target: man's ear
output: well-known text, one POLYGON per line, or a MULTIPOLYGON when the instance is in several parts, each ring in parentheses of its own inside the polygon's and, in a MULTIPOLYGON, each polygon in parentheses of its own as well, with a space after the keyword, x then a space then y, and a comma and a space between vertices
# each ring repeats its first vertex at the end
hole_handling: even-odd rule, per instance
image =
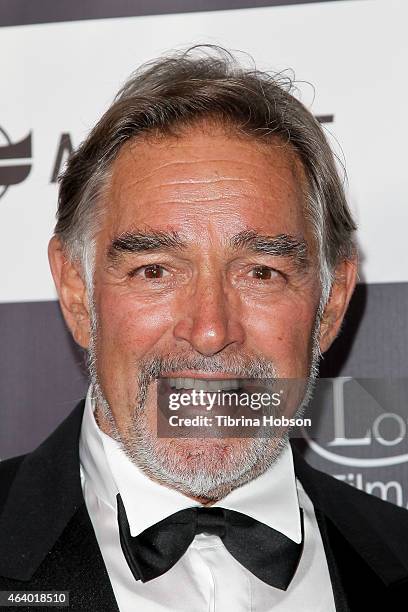
POLYGON ((63 315, 66 322, 76 342, 82 347, 87 349, 89 345, 90 331, 90 321, 89 306, 86 286, 81 274, 80 264, 71 262, 67 257, 61 241, 54 235, 49 242, 48 251, 48 257, 53 277, 56 287, 63 315))
POLYGON ((357 256, 355 258, 341 262, 336 268, 333 282, 329 298, 324 310, 320 327, 320 349, 322 353, 326 352, 338 334, 350 300, 354 290, 357 278, 357 256))

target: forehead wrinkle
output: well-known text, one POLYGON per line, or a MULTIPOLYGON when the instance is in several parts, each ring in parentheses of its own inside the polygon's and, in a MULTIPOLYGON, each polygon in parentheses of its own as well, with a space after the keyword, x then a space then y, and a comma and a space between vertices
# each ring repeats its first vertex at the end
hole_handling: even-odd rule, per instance
POLYGON ((204 180, 199 179, 164 182, 149 186, 149 195, 153 195, 153 201, 170 203, 181 202, 218 202, 223 200, 227 203, 231 199, 238 201, 249 197, 253 199, 261 200, 260 194, 257 194, 252 182, 244 178, 231 179, 215 177, 204 180))
MULTIPOLYGON (((174 159, 170 161, 163 161, 148 172, 143 172, 143 176, 139 180, 149 178, 161 170, 169 168, 173 166, 193 166, 197 164, 210 164, 235 163, 240 166, 247 166, 259 170, 259 163, 249 161, 246 157, 241 155, 224 157, 211 157, 204 155, 197 156, 200 152, 200 146, 194 147, 192 144, 184 148, 194 149, 194 159, 191 158, 191 153, 185 153, 187 159, 174 159)), ((140 164, 140 150, 138 156, 130 149, 125 149, 118 156, 113 164, 114 176, 116 168, 129 153, 134 162, 138 165, 140 164)), ((276 168, 276 160, 271 159, 274 153, 273 149, 260 150, 256 149, 257 153, 260 154, 262 161, 276 168)), ((283 159, 279 158, 279 166, 283 166, 288 169, 293 173, 295 163, 291 155, 285 155, 283 159)), ((143 158, 147 160, 151 159, 153 152, 153 157, 158 158, 156 149, 152 147, 151 149, 144 153, 143 158)), ((167 147, 163 154, 164 158, 168 153, 167 147)), ((251 153, 255 150, 251 147, 251 153)), ((172 147, 174 149, 181 147, 172 147)))
MULTIPOLYGON (((231 172, 232 176, 225 176, 223 168, 205 169, 201 177, 194 173, 189 174, 188 170, 179 177, 175 177, 170 172, 164 175, 159 172, 164 168, 169 169, 172 165, 180 166, 185 162, 171 162, 173 163, 162 164, 148 173, 138 177, 135 171, 129 178, 129 173, 120 172, 113 176, 111 184, 111 195, 116 192, 119 196, 119 200, 126 199, 126 192, 130 189, 140 189, 140 195, 147 189, 151 191, 158 191, 172 188, 178 190, 210 187, 222 189, 223 187, 231 190, 235 184, 237 189, 230 191, 228 195, 240 196, 241 192, 239 185, 251 192, 252 197, 260 183, 264 183, 266 188, 270 189, 270 178, 267 174, 259 175, 259 168, 256 164, 246 164, 258 170, 258 175, 253 172, 243 176, 234 176, 234 172, 239 173, 239 169, 231 172)), ((203 198, 207 201, 212 198, 203 198)))
MULTIPOLYGON (((243 142, 235 137, 232 138, 222 130, 220 134, 210 135, 197 139, 195 130, 190 130, 175 140, 171 137, 159 142, 150 139, 149 135, 141 140, 134 140, 124 146, 113 164, 119 164, 119 170, 113 173, 111 186, 122 191, 123 183, 127 183, 126 187, 143 183, 148 184, 150 178, 154 184, 158 177, 166 185, 180 185, 221 183, 223 179, 233 182, 246 181, 258 185, 260 181, 269 184, 277 180, 298 195, 300 184, 299 168, 302 164, 297 155, 291 148, 281 143, 261 143, 255 139, 243 142), (235 168, 229 169, 228 175, 248 170, 248 175, 243 178, 239 176, 223 177, 224 169, 212 166, 235 163, 235 168), (197 165, 207 173, 214 173, 214 177, 197 177, 194 170, 197 165), (165 160, 166 156, 173 154, 181 156, 186 155, 188 159, 177 159, 165 160), (214 148, 222 149, 211 158, 211 142, 214 138, 214 148), (227 157, 222 152, 223 146, 229 147, 234 140, 233 150, 229 149, 227 157), (126 156, 129 162, 135 162, 130 172, 126 163, 121 167, 120 162, 126 162, 126 156), (171 176, 173 167, 176 172, 181 174, 180 180, 171 176), (242 155, 242 150, 249 151, 247 155, 242 155), (179 170, 184 166, 185 176, 179 170), (254 153, 257 159, 249 160, 254 153), (202 142, 205 146, 202 153, 202 142), (289 172, 291 177, 286 176, 289 172), (151 165, 152 160, 155 166, 151 165), (221 136, 221 140, 216 136, 221 136)), ((160 188, 155 185, 149 188, 160 188)))
MULTIPOLYGON (((214 124, 211 120, 204 119, 196 124, 181 127, 179 133, 173 134, 158 134, 150 132, 132 138, 122 146, 114 165, 120 160, 127 155, 139 166, 142 176, 133 180, 134 185, 153 176, 161 170, 182 165, 191 166, 204 163, 228 163, 235 162, 242 166, 248 166, 255 169, 259 175, 259 163, 266 164, 276 170, 283 166, 288 171, 292 174, 295 183, 302 182, 303 163, 292 145, 273 135, 266 142, 253 135, 243 134, 232 125, 218 121, 214 124), (146 166, 150 166, 152 157, 155 163, 162 158, 161 163, 153 169, 140 167, 140 159, 144 160, 146 166), (166 161, 166 155, 186 155, 187 159, 174 159, 166 161), (215 149, 218 148, 218 157, 209 158, 206 149, 211 156, 213 144, 215 149), (246 159, 255 154, 258 158, 258 164, 246 159), (225 146, 228 151, 226 159, 223 153, 225 146), (204 146, 204 157, 201 152, 204 146), (234 146, 231 152, 231 142, 234 146)), ((268 172, 264 172, 265 178, 268 179, 268 172)))
POLYGON ((254 186, 247 178, 229 177, 215 177, 210 177, 167 180, 148 186, 149 193, 156 193, 161 194, 163 199, 168 202, 177 201, 181 195, 181 201, 187 201, 190 199, 193 201, 201 200, 206 201, 212 200, 217 201, 224 198, 233 197, 238 198, 241 196, 250 195, 254 197, 254 186))
MULTIPOLYGON (((225 194, 217 196, 212 196, 210 195, 207 197, 200 195, 195 197, 190 194, 186 194, 186 198, 182 199, 181 197, 161 199, 157 201, 151 199, 150 204, 182 204, 190 204, 188 203, 197 204, 201 203, 206 204, 213 202, 223 202, 227 205, 230 204, 229 198, 234 197, 236 200, 236 194, 229 194, 226 196, 225 194)), ((149 204, 147 201, 146 204, 149 204)))
MULTIPOLYGON (((203 178, 196 178, 198 179, 193 178, 186 180, 182 180, 166 181, 163 185, 182 185, 199 184, 203 183, 204 184, 224 182, 247 182, 247 179, 235 177, 220 177, 214 176, 207 179, 203 178)), ((155 185, 151 188, 155 189, 160 188, 161 185, 155 185)))
MULTIPOLYGON (((232 158, 211 158, 204 157, 192 160, 191 159, 185 160, 175 160, 159 164, 148 172, 143 172, 143 176, 136 178, 131 182, 136 183, 151 178, 163 169, 167 169, 172 167, 201 165, 204 164, 210 164, 229 163, 233 162, 240 166, 247 166, 251 168, 255 168, 259 172, 259 164, 240 158, 236 159, 232 158)), ((113 182, 118 178, 117 174, 122 174, 114 168, 113 173, 113 182)), ((245 180, 238 177, 231 177, 231 180, 245 180)), ((114 163, 115 164, 119 163, 119 159, 117 159, 114 163)), ((133 160, 138 164, 139 164, 139 160, 133 160)))

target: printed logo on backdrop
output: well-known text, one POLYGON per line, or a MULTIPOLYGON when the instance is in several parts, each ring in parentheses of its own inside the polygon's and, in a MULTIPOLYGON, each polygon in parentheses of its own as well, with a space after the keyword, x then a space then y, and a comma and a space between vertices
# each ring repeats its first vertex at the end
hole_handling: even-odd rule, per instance
POLYGON ((407 508, 407 499, 404 499, 404 482, 408 469, 408 412, 408 378, 390 379, 356 379, 349 376, 330 379, 318 379, 312 404, 307 411, 312 420, 312 429, 302 429, 302 435, 310 449, 319 468, 360 489, 407 508), (401 480, 396 480, 395 475, 401 473, 401 480), (389 480, 391 473, 393 478, 389 480))
POLYGON ((17 142, 13 143, 8 134, 1 126, 0 129, 0 198, 4 196, 10 186, 19 184, 27 178, 31 170, 32 144, 32 136, 31 132, 24 138, 17 142))

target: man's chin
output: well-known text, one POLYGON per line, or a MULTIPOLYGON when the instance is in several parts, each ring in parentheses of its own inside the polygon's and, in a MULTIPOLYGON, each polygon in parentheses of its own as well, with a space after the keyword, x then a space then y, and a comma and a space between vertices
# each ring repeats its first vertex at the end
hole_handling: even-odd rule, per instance
POLYGON ((233 489, 257 477, 271 465, 279 454, 281 446, 270 439, 251 438, 227 439, 201 438, 186 438, 155 439, 146 444, 146 437, 142 443, 139 437, 138 452, 131 458, 153 480, 195 498, 220 499, 233 489))
POLYGON ((243 461, 246 450, 251 444, 252 440, 244 439, 225 438, 221 439, 217 438, 190 438, 186 439, 174 438, 173 439, 159 440, 157 444, 157 449, 160 454, 172 460, 173 464, 179 462, 183 463, 186 467, 195 463, 203 467, 207 465, 217 469, 217 461, 218 463, 218 469, 223 465, 233 462, 243 461))

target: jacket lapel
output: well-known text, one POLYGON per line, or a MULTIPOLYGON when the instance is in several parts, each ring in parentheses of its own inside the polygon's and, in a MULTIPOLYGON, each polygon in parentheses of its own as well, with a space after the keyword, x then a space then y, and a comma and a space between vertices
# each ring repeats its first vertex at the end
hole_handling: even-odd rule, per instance
POLYGON ((313 503, 326 554, 337 610, 341 611, 369 609, 383 609, 402 610, 399 603, 402 593, 406 599, 408 593, 408 547, 405 540, 408 534, 408 512, 358 490, 327 475, 309 466, 303 459, 297 450, 293 448, 296 474, 313 503))
POLYGON ((37 449, 22 460, 0 517, 0 577, 0 588, 27 590, 57 590, 70 591, 70 609, 119 611, 86 507, 81 488, 79 465, 79 438, 84 406, 83 400, 49 438, 37 449))

